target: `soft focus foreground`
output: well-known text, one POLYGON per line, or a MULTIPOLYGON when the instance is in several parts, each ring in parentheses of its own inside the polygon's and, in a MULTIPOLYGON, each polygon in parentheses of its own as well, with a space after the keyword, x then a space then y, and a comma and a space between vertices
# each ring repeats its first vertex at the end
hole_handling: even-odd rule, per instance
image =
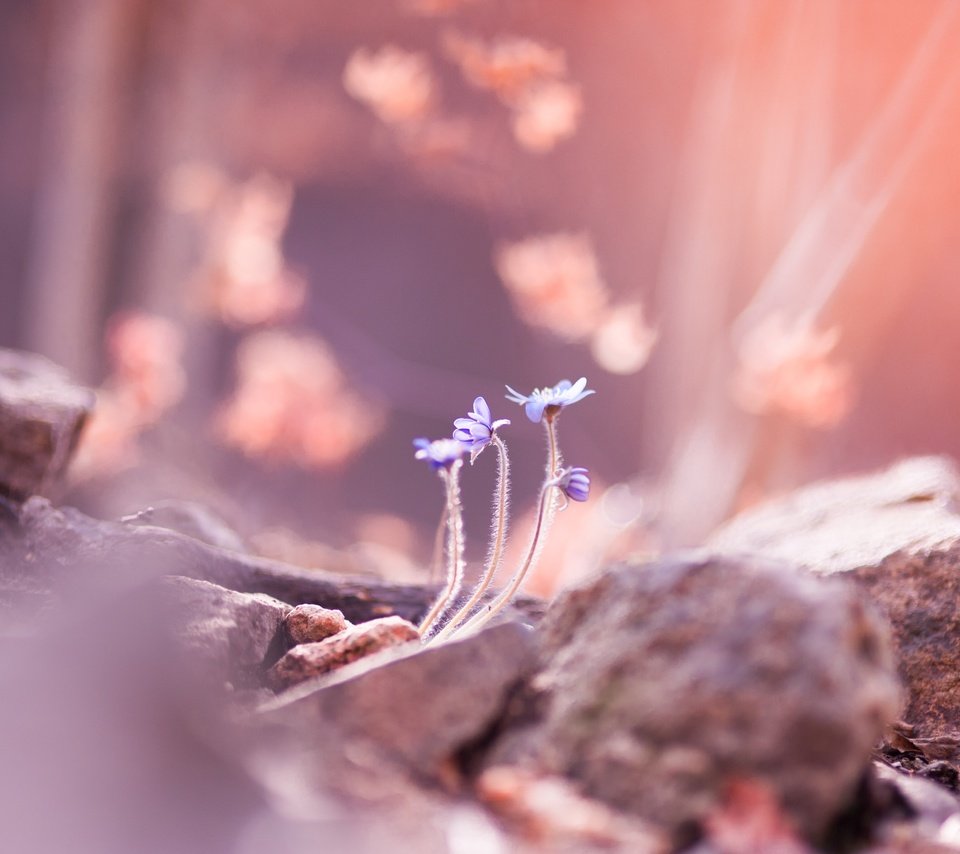
MULTIPOLYGON (((47 601, 70 601, 54 569, 73 559, 70 548, 45 553, 67 528, 89 546, 75 621, 90 657, 100 660, 99 609, 165 601, 156 632, 208 640, 186 650, 185 659, 220 669, 248 707, 370 657, 407 648, 436 594, 445 546, 435 486, 412 457, 413 436, 447 436, 477 394, 511 419, 510 535, 484 559, 491 491, 501 510, 493 451, 463 468, 457 545, 463 593, 478 589, 509 618, 533 623, 542 608, 534 599, 498 600, 516 567, 526 594, 606 602, 596 577, 610 565, 671 567, 675 549, 691 546, 785 558, 817 574, 841 572, 886 615, 906 692, 901 721, 876 760, 956 788, 952 596, 955 478, 948 462, 922 462, 863 481, 833 480, 926 453, 960 456, 959 394, 947 369, 960 355, 954 327, 960 194, 960 6, 947 0, 901 5, 847 2, 495 3, 490 0, 375 0, 362 4, 201 0, 182 7, 137 0, 93 0, 82 4, 9 2, 0 9, 0 110, 0 348, 0 494, 8 547, 2 592, 13 635, 47 632, 34 661, 10 652, 11 676, 39 709, 57 702, 29 682, 34 672, 70 672, 47 601), (561 425, 564 452, 575 468, 541 472, 543 441, 520 409, 505 414, 504 382, 522 390, 586 373, 598 396, 561 425), (159 535, 128 580, 116 551, 139 528, 173 530, 234 555, 219 558, 159 535), (310 605, 342 614, 310 617, 338 630, 291 639, 286 609, 310 605), (196 577, 226 592, 174 582, 132 593, 155 575, 196 577), (569 500, 541 550, 538 538, 558 490, 569 500), (38 509, 36 494, 77 510, 38 509), (822 477, 828 486, 779 499, 822 477), (486 594, 484 570, 503 565, 486 594)), ((637 735, 651 706, 642 698, 622 711, 615 679, 585 699, 551 695, 566 650, 533 650, 509 664, 497 651, 528 642, 490 629, 403 659, 355 686, 269 707, 296 745, 302 721, 370 707, 374 759, 351 757, 343 777, 364 790, 384 744, 396 746, 403 772, 381 775, 382 799, 409 799, 409 824, 431 814, 449 851, 496 850, 513 845, 705 845, 719 851, 860 845, 903 805, 866 772, 870 742, 896 710, 884 670, 874 697, 845 694, 770 739, 812 738, 845 772, 801 809, 765 765, 791 758, 748 743, 731 753, 739 699, 777 692, 762 654, 744 651, 744 676, 718 733, 637 735), (423 685, 442 722, 470 707, 448 697, 438 661, 488 660, 477 690, 489 702, 433 743, 373 719, 405 679, 423 685), (670 779, 698 808, 653 810, 669 827, 648 828, 651 806, 626 805, 614 782, 629 772, 634 792, 670 779), (558 707, 587 704, 597 755, 559 755, 582 735, 558 707), (461 813, 411 794, 409 776, 470 794, 461 813), (536 745, 508 750, 513 725, 536 745), (844 808, 865 827, 841 829, 844 808)), ((355 825, 326 801, 326 783, 275 793, 311 763, 263 771, 276 757, 245 733, 236 750, 196 734, 217 759, 199 778, 250 774, 252 788, 221 804, 226 827, 267 791, 298 815, 355 825)), ((729 571, 763 601, 745 613, 684 587, 679 612, 703 614, 689 635, 642 639, 682 657, 730 640, 723 620, 760 620, 776 603, 745 559, 729 571)), ((181 672, 183 662, 150 657, 161 636, 147 631, 123 661, 105 656, 103 678, 113 685, 141 654, 146 673, 181 672)), ((597 605, 604 643, 575 658, 613 660, 634 641, 597 605)), ((813 604, 786 633, 770 628, 788 659, 827 617, 813 604)), ((871 629, 836 643, 883 670, 886 639, 871 629)), ((701 704, 667 675, 627 660, 616 666, 701 704)), ((810 673, 798 667, 793 680, 835 683, 811 640, 810 673)), ((960 836, 947 809, 926 836, 946 844, 960 836)), ((152 704, 157 687, 146 675, 129 716, 152 704)), ((79 740, 102 710, 93 699, 74 722, 79 740)), ((164 704, 194 691, 179 675, 161 691, 164 704)), ((196 713, 207 727, 223 711, 220 696, 196 713)), ((126 699, 105 695, 104 706, 123 719, 126 699)), ((375 831, 343 843, 377 850, 375 831)), ((736 670, 737 643, 716 668, 736 670)), ((118 779, 104 771, 103 803, 118 779)))

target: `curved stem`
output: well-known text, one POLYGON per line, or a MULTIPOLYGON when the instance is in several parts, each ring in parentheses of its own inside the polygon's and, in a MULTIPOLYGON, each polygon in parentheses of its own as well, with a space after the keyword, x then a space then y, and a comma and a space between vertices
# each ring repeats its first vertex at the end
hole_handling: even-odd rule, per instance
POLYGON ((556 477, 562 464, 562 458, 560 453, 558 444, 556 423, 557 415, 550 415, 545 418, 545 426, 547 434, 549 458, 546 475, 548 481, 556 477))
POLYGON ((447 544, 447 582, 445 588, 417 628, 422 638, 442 614, 450 601, 455 598, 462 582, 463 570, 463 550, 462 511, 459 488, 459 472, 462 462, 458 460, 448 469, 441 469, 440 474, 446 486, 447 544))
POLYGON ((441 567, 443 561, 444 547, 444 540, 449 516, 447 503, 445 502, 443 507, 435 534, 431 562, 429 568, 429 574, 428 579, 431 584, 436 582, 438 573, 441 567))
POLYGON ((438 642, 447 637, 465 620, 486 591, 502 561, 508 523, 509 469, 509 460, 505 443, 495 434, 492 440, 498 450, 498 480, 494 498, 494 527, 487 562, 479 583, 467 603, 460 609, 430 642, 438 642))
POLYGON ((506 587, 493 601, 483 608, 457 631, 465 634, 478 630, 497 614, 509 601, 520 587, 526 575, 539 558, 544 540, 555 515, 558 491, 555 485, 556 474, 561 463, 561 458, 557 440, 555 421, 556 415, 545 417, 545 424, 548 442, 548 455, 545 479, 540 491, 536 521, 532 538, 525 559, 506 587))

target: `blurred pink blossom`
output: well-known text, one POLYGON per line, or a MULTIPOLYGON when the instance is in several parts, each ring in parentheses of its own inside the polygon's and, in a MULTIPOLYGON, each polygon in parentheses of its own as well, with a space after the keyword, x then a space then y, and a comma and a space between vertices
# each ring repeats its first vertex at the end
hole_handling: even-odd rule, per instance
POLYGON ((165 199, 173 209, 197 217, 200 226, 204 257, 194 277, 204 307, 232 327, 243 327, 280 322, 293 316, 302 306, 306 293, 306 281, 286 264, 281 242, 288 223, 293 197, 293 189, 290 183, 262 173, 240 182, 231 181, 218 167, 200 162, 185 162, 170 172, 164 186, 165 199))
POLYGON ((566 54, 562 49, 548 46, 527 37, 503 36, 488 42, 453 31, 444 36, 444 48, 448 57, 458 65, 466 80, 476 87, 494 93, 512 112, 512 127, 515 138, 524 148, 537 153, 545 153, 577 130, 582 110, 582 99, 579 87, 563 79, 567 70, 566 54))
POLYGON ((579 87, 562 81, 546 81, 527 88, 516 102, 513 129, 515 137, 522 146, 533 152, 542 153, 552 150, 557 143, 573 135, 578 126, 583 105, 579 87))
POLYGON ((293 197, 292 185, 266 175, 258 175, 232 188, 219 207, 211 227, 205 275, 209 297, 216 311, 224 322, 239 327, 275 322, 290 317, 299 309, 305 297, 306 285, 302 277, 288 268, 282 250, 282 237, 287 225, 293 197))
POLYGON ((343 84, 348 93, 365 104, 386 124, 394 125, 421 121, 430 113, 436 96, 436 85, 428 58, 422 54, 405 50, 394 45, 386 45, 375 52, 360 47, 351 54, 343 73, 343 84))
POLYGON ((139 458, 138 436, 159 420, 183 395, 186 379, 181 363, 183 341, 181 332, 170 320, 153 315, 136 312, 118 315, 108 325, 106 344, 111 371, 101 388, 97 390, 97 403, 93 414, 84 432, 71 473, 77 479, 109 474, 136 464, 139 458))
POLYGON ((611 308, 593 334, 591 341, 591 352, 598 365, 611 373, 627 375, 637 372, 646 364, 658 337, 657 331, 647 323, 641 304, 629 304, 611 308))
POLYGON ((607 288, 600 275, 598 262, 589 237, 583 234, 556 233, 530 237, 518 242, 500 245, 495 252, 495 267, 521 318, 531 325, 544 328, 562 338, 572 341, 580 340, 592 334, 604 315, 607 307, 607 288))
POLYGON ((790 324, 782 316, 774 315, 761 322, 746 335, 740 347, 738 371, 734 380, 734 395, 740 406, 748 412, 759 414, 781 413, 813 428, 830 428, 840 423, 850 411, 853 401, 853 386, 849 368, 830 359, 839 339, 839 329, 818 331, 801 321, 790 324))
POLYGON ((354 455, 378 433, 383 423, 382 410, 349 388, 332 352, 319 338, 266 330, 249 336, 240 345, 237 355, 237 387, 222 412, 218 424, 220 434, 229 445, 252 457, 260 457, 306 467, 319 468, 338 465, 354 455))
POLYGON ((448 57, 457 64, 465 78, 475 87, 493 92, 507 104, 518 97, 530 86, 543 80, 560 76, 566 72, 566 58, 563 49, 548 47, 530 38, 514 36, 502 36, 488 43, 452 30, 444 35, 443 46, 448 57))

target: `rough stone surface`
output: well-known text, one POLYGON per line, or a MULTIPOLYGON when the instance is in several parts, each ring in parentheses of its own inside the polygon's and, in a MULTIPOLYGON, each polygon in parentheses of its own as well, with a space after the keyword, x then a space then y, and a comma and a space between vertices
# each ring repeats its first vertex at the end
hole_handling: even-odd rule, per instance
POLYGON ((288 646, 318 642, 344 631, 350 625, 341 611, 310 604, 296 606, 284 619, 284 628, 288 646))
POLYGON ((270 668, 266 677, 267 684, 276 691, 283 690, 304 681, 330 672, 345 665, 388 648, 420 640, 415 626, 399 617, 386 617, 352 626, 331 637, 315 643, 305 643, 294 647, 270 668))
POLYGON ((797 825, 816 837, 850 798, 869 761, 870 749, 898 708, 898 687, 885 628, 846 584, 818 579, 792 567, 759 559, 729 559, 693 554, 648 565, 617 567, 586 586, 562 595, 543 620, 543 665, 487 759, 489 765, 512 763, 574 778, 585 794, 678 831, 707 815, 731 780, 748 777, 770 787, 797 825))
MULTIPOLYGON (((10 579, 15 579, 16 585, 47 590, 53 577, 74 574, 81 563, 102 563, 103 557, 125 551, 137 555, 122 571, 126 573, 179 575, 207 580, 240 592, 263 593, 291 604, 311 603, 341 610, 348 620, 357 623, 394 614, 416 623, 436 598, 438 589, 435 585, 398 584, 371 578, 308 569, 209 546, 193 538, 162 527, 136 526, 93 519, 71 507, 54 508, 47 500, 35 496, 11 512, 9 536, 0 537, 0 600, 10 579)), ((515 600, 516 612, 526 621, 537 622, 544 610, 543 600, 522 595, 515 600)), ((6 526, 10 509, 0 502, 0 526, 6 526)))
POLYGON ((173 500, 164 500, 134 514, 125 517, 120 521, 131 526, 150 526, 170 529, 215 547, 237 552, 247 552, 242 539, 224 520, 208 508, 196 502, 173 500))
MULTIPOLYGON (((427 777, 446 779, 454 754, 484 736, 498 717, 510 692, 531 670, 535 661, 535 644, 532 630, 516 622, 492 627, 464 639, 428 647, 411 644, 352 664, 323 679, 298 686, 283 694, 261 711, 262 720, 294 729, 303 750, 316 750, 325 757, 328 740, 350 744, 352 756, 368 755, 367 765, 379 768, 399 766, 427 777)), ((371 771, 363 772, 368 786, 371 771)))
POLYGON ((265 667, 272 651, 277 649, 283 619, 290 610, 290 606, 263 594, 238 593, 208 582, 180 577, 169 577, 160 582, 177 641, 194 660, 193 664, 211 672, 237 688, 252 688, 261 685, 265 667))
POLYGON ((40 356, 0 349, 0 494, 19 500, 35 494, 47 494, 58 486, 78 441, 83 425, 94 405, 94 393, 74 384, 62 369, 40 356))
POLYGON ((741 514, 721 529, 711 540, 711 547, 728 552, 747 551, 772 557, 785 557, 820 574, 843 574, 854 580, 887 616, 893 628, 901 676, 907 689, 904 718, 926 735, 960 730, 960 515, 957 511, 960 481, 950 460, 926 457, 905 460, 878 474, 818 483, 741 514))

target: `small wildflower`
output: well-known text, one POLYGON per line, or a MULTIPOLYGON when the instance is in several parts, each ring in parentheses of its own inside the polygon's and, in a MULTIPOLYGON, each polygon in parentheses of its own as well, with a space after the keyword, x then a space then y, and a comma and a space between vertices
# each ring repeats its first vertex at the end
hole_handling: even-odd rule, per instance
POLYGON ((500 419, 492 422, 492 416, 488 405, 483 397, 479 396, 474 400, 473 409, 466 418, 459 418, 454 421, 455 429, 453 433, 453 438, 463 444, 465 448, 471 452, 471 460, 475 458, 492 440, 496 430, 511 423, 509 419, 500 419))
POLYGON ((526 414, 529 420, 535 423, 541 422, 545 413, 549 422, 566 406, 574 403, 595 392, 585 389, 587 380, 582 376, 577 382, 572 384, 569 380, 563 380, 551 388, 536 389, 529 395, 523 395, 506 385, 508 393, 506 399, 524 406, 526 414))
POLYGON ((461 459, 465 449, 462 443, 452 438, 447 438, 431 441, 424 438, 419 438, 412 441, 417 450, 415 454, 416 459, 427 460, 433 470, 448 469, 452 467, 454 463, 461 459))
POLYGON ((591 484, 588 469, 581 467, 568 467, 561 471, 555 483, 569 499, 581 502, 588 500, 591 484))

